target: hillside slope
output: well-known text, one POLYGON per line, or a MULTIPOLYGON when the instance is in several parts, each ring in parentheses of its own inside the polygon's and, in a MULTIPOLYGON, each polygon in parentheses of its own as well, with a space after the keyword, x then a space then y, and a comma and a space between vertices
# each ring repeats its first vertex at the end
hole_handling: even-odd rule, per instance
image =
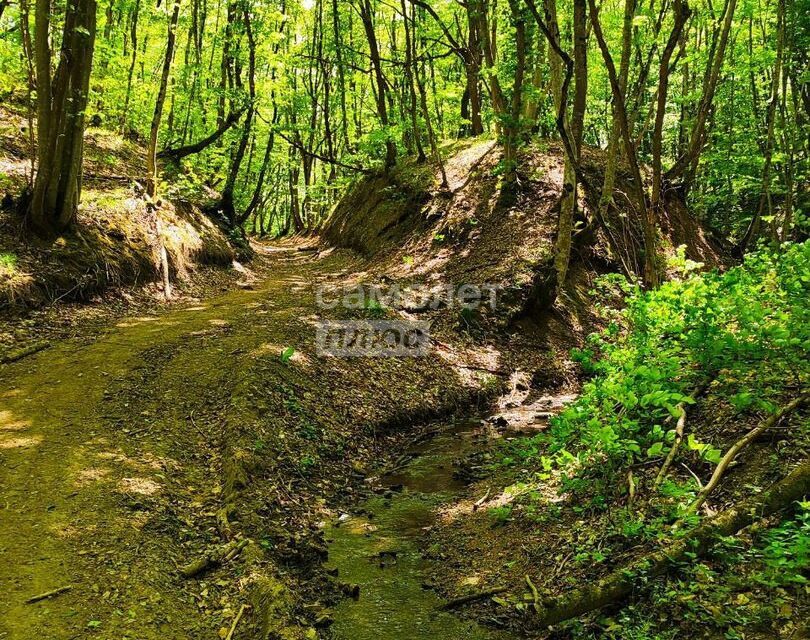
POLYGON ((15 201, 25 189, 31 172, 27 122, 22 115, 4 106, 0 111, 0 305, 0 312, 35 308, 57 300, 86 300, 109 287, 147 283, 159 279, 159 248, 162 243, 166 247, 172 279, 186 280, 195 268, 204 265, 228 266, 236 255, 225 233, 189 201, 179 196, 163 200, 156 212, 148 211, 138 182, 145 173, 145 152, 140 146, 108 130, 89 127, 85 135, 85 156, 82 201, 75 230, 54 239, 45 240, 32 237, 25 229, 15 201))
MULTIPOLYGON (((325 242, 352 249, 392 265, 403 263, 411 266, 405 273, 416 276, 439 272, 455 280, 473 277, 529 294, 532 282, 543 282, 550 268, 559 206, 563 185, 563 158, 559 146, 535 147, 527 151, 520 164, 525 168, 515 204, 504 207, 499 203, 499 177, 500 149, 492 140, 453 145, 447 152, 446 166, 450 188, 447 193, 438 189, 438 177, 430 166, 404 163, 388 176, 378 174, 359 181, 339 203, 321 231, 325 242)), ((584 169, 593 188, 580 196, 580 208, 587 216, 577 221, 573 261, 598 271, 611 270, 640 273, 642 242, 640 225, 625 195, 634 188, 626 167, 619 168, 614 198, 605 222, 607 229, 594 222, 593 212, 599 197, 595 187, 603 182, 604 153, 590 147, 584 151, 584 169)), ((685 245, 687 257, 711 267, 721 264, 725 258, 673 192, 659 221, 662 263, 681 245, 685 245)))

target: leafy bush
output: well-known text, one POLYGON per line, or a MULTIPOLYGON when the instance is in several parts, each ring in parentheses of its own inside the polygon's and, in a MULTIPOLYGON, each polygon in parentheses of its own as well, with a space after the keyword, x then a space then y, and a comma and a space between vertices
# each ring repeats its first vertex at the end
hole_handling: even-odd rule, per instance
MULTIPOLYGON (((573 354, 591 376, 578 400, 552 420, 549 445, 557 463, 577 461, 582 469, 597 473, 666 454, 674 438, 674 428, 682 407, 692 403, 694 390, 710 386, 711 392, 726 398, 737 411, 773 410, 788 386, 800 388, 808 384, 808 353, 810 346, 810 242, 783 246, 779 252, 766 251, 749 256, 744 264, 724 272, 695 273, 695 264, 680 258, 680 276, 649 292, 624 284, 626 296, 623 310, 605 310, 610 322, 604 331, 589 337, 587 348, 573 354)), ((687 445, 704 459, 716 463, 722 452, 690 435, 687 445)))

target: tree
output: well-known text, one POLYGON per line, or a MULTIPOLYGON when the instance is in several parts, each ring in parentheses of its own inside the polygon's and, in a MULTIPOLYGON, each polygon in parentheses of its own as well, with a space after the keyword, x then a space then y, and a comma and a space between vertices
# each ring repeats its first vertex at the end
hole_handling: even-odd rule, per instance
POLYGON ((37 0, 35 10, 35 27, 34 52, 37 89, 37 129, 38 161, 29 214, 30 223, 43 234, 57 233, 69 227, 75 218, 81 193, 83 145, 83 138, 90 77, 96 34, 96 0, 67 0, 58 65, 52 75, 52 51, 49 43, 51 27, 50 4, 45 0, 37 0))
POLYGON ((176 41, 176 34, 179 17, 181 0, 174 0, 169 19, 166 51, 163 62, 160 82, 151 123, 147 156, 147 166, 146 189, 148 195, 153 198, 156 194, 157 174, 157 148, 162 116, 165 104, 166 94, 173 61, 176 41))
POLYGON ((563 196, 560 207, 560 213, 555 250, 555 265, 558 283, 561 287, 565 282, 569 266, 575 212, 577 204, 577 184, 576 167, 580 162, 587 94, 587 21, 585 0, 574 0, 573 30, 574 44, 574 73, 575 89, 570 127, 573 158, 565 157, 563 196))
POLYGON ((376 84, 376 97, 377 112, 381 125, 385 131, 385 145, 386 149, 385 160, 385 168, 390 169, 395 165, 397 153, 396 146, 389 131, 389 122, 387 100, 387 84, 382 69, 382 64, 377 37, 374 24, 374 12, 372 8, 371 0, 359 0, 359 12, 369 47, 369 54, 376 84))

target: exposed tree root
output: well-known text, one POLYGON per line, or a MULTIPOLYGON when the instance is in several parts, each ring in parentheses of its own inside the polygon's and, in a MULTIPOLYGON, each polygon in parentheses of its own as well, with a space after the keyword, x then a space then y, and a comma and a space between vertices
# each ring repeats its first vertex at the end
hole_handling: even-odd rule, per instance
POLYGON ((192 578, 209 569, 218 566, 227 562, 239 555, 244 548, 250 541, 246 539, 242 539, 228 544, 218 550, 209 553, 179 568, 180 574, 186 578, 192 578))
POLYGON ((508 589, 504 587, 496 587, 491 589, 459 597, 451 600, 441 606, 440 609, 445 611, 453 609, 468 603, 487 598, 504 592, 508 589))
POLYGON ((581 615, 608 605, 620 602, 633 593, 641 582, 663 575, 678 563, 686 559, 687 554, 704 555, 711 546, 716 537, 733 535, 755 522, 785 508, 795 501, 803 498, 810 490, 810 460, 806 459, 785 478, 772 486, 766 491, 724 511, 661 550, 647 555, 626 567, 616 571, 594 585, 575 590, 568 595, 558 599, 539 611, 539 621, 542 626, 549 626, 581 615))
POLYGON ((0 357, 0 364, 6 364, 18 361, 45 349, 50 346, 50 342, 46 341, 38 341, 21 348, 14 350, 0 357))

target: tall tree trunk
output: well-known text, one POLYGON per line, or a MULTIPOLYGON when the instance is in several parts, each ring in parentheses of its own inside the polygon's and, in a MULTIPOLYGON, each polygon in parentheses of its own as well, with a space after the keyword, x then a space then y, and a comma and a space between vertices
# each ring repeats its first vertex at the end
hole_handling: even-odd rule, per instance
POLYGON ((256 87, 255 77, 256 61, 256 44, 251 21, 250 8, 246 7, 243 14, 244 26, 248 41, 248 84, 249 90, 247 114, 240 139, 232 159, 226 182, 223 188, 220 206, 224 214, 232 225, 236 225, 238 221, 235 209, 234 200, 235 185, 250 137, 255 113, 256 87))
MULTIPOLYGON (((600 218, 606 221, 608 210, 613 200, 613 193, 618 162, 620 145, 620 121, 617 115, 617 109, 614 98, 612 102, 613 115, 606 156, 605 173, 598 206, 600 218)), ((627 93, 632 37, 632 28, 637 4, 636 0, 625 0, 622 33, 622 46, 619 73, 619 84, 622 94, 626 97, 627 93)))
POLYGON ((706 125, 713 103, 716 88, 722 68, 727 44, 736 6, 738 0, 726 0, 724 7, 724 19, 716 45, 707 70, 706 79, 692 129, 687 152, 679 158, 676 162, 665 174, 666 180, 673 180, 678 177, 683 176, 685 188, 689 188, 693 180, 706 138, 706 125))
POLYGON ((762 218, 766 208, 771 206, 771 175, 773 152, 775 137, 775 124, 777 107, 778 103, 783 61, 785 33, 785 0, 777 0, 777 47, 775 64, 771 77, 771 90, 766 113, 766 134, 764 150, 764 161, 761 180, 761 191, 758 206, 738 246, 739 255, 745 254, 751 242, 758 233, 762 218))
POLYGON ((347 86, 346 86, 341 32, 338 0, 332 0, 332 11, 333 33, 335 52, 335 56, 338 79, 338 92, 340 101, 341 115, 341 131, 343 138, 344 151, 351 152, 351 147, 348 130, 348 123, 346 101, 347 86))
POLYGON ((404 63, 405 75, 405 79, 410 105, 409 112, 412 135, 417 151, 417 162, 421 163, 425 161, 426 157, 422 143, 418 123, 418 112, 417 99, 414 79, 415 57, 413 53, 415 49, 411 32, 407 7, 406 0, 401 0, 401 7, 403 18, 403 24, 405 36, 405 59, 404 63))
POLYGON ((636 203, 640 215, 644 244, 644 281, 647 286, 654 287, 658 285, 659 279, 657 266, 656 243, 656 228, 655 221, 645 199, 644 188, 636 151, 632 139, 627 116, 625 97, 620 87, 614 62, 609 51, 602 31, 595 0, 588 0, 591 22, 607 71, 620 124, 625 153, 632 170, 636 203))
POLYGON ((126 130, 129 106, 130 102, 133 76, 134 70, 136 65, 138 49, 137 36, 137 29, 141 0, 135 0, 135 5, 132 11, 132 16, 130 24, 130 34, 132 50, 130 65, 128 70, 127 83, 124 106, 121 121, 121 133, 123 134, 126 130))
POLYGON ((482 60, 481 37, 478 28, 478 24, 474 17, 472 9, 475 5, 471 2, 466 2, 466 9, 468 32, 467 48, 464 61, 466 81, 466 89, 469 99, 470 135, 475 136, 481 135, 484 131, 481 113, 482 106, 481 102, 480 79, 480 73, 482 60))
POLYGON ((146 190, 148 195, 153 198, 156 194, 157 172, 157 163, 156 159, 158 138, 172 64, 173 60, 176 41, 176 34, 179 17, 181 0, 174 0, 173 6, 168 26, 167 46, 162 68, 162 72, 151 125, 149 143, 147 151, 147 167, 146 190))
POLYGON ((27 80, 27 93, 26 106, 28 125, 28 134, 30 166, 29 186, 33 184, 36 166, 36 143, 34 123, 35 119, 32 97, 36 88, 35 65, 35 57, 33 43, 30 31, 30 12, 28 0, 20 0, 20 20, 23 49, 26 64, 27 80))
MULTIPOLYGON (((416 73, 416 81, 420 98, 420 103, 431 149, 434 159, 439 168, 441 177, 441 189, 445 190, 449 189, 449 185, 443 160, 442 159, 431 120, 424 78, 425 76, 424 62, 423 61, 421 73, 416 73)), ((413 24, 416 25, 416 10, 414 5, 413 10, 413 24)), ((414 58, 417 58, 415 46, 417 45, 414 40, 414 58)))
POLYGON ((651 207, 654 212, 658 212, 661 206, 662 190, 662 148, 663 126, 666 110, 669 80, 671 71, 669 65, 672 55, 679 40, 681 32, 690 14, 689 6, 680 0, 674 0, 674 24, 668 40, 662 53, 660 64, 659 73, 657 102, 654 127, 652 137, 652 166, 653 178, 651 202, 651 207))
POLYGON ((387 85, 384 77, 378 43, 374 27, 374 15, 370 0, 360 0, 360 14, 369 47, 369 51, 376 85, 376 97, 377 111, 381 125, 386 131, 386 145, 385 166, 386 170, 393 168, 396 162, 396 146, 388 130, 389 124, 387 101, 387 85))
MULTIPOLYGON (((563 61, 559 54, 551 47, 549 53, 549 72, 551 93, 556 114, 560 111, 563 70, 563 61)), ((552 39, 558 44, 560 43, 560 35, 557 14, 556 0, 544 0, 543 4, 546 23, 552 39)))
POLYGON ((587 93, 587 14, 585 0, 574 0, 573 30, 574 46, 574 75, 575 85, 570 128, 574 158, 565 157, 563 197, 561 202, 557 236, 555 246, 555 267, 557 274, 557 281, 560 286, 564 285, 570 260, 574 216, 577 202, 577 186, 576 167, 580 161, 587 93))
POLYGON ((85 116, 96 33, 96 0, 68 0, 64 23, 60 56, 55 74, 51 77, 50 20, 50 3, 46 0, 37 0, 35 12, 35 37, 34 54, 37 85, 38 167, 29 215, 30 221, 35 228, 46 234, 62 231, 72 223, 75 218, 81 193, 81 178, 85 116))
POLYGON ((505 187, 507 191, 513 191, 517 188, 518 176, 518 159, 517 155, 521 137, 521 124, 522 104, 526 66, 526 29, 525 18, 521 7, 517 5, 517 0, 509 0, 510 7, 515 29, 515 70, 511 96, 503 127, 504 141, 505 187))
POLYGON ((181 0, 174 0, 172 11, 168 26, 167 45, 162 71, 161 78, 150 130, 150 137, 147 152, 147 167, 146 192, 150 199, 149 208, 155 210, 154 231, 158 248, 158 255, 163 279, 164 295, 167 300, 171 298, 172 292, 169 273, 168 254, 162 238, 162 231, 159 217, 154 207, 154 200, 156 195, 158 175, 156 158, 158 138, 162 116, 173 59, 176 40, 176 33, 179 17, 181 0))

